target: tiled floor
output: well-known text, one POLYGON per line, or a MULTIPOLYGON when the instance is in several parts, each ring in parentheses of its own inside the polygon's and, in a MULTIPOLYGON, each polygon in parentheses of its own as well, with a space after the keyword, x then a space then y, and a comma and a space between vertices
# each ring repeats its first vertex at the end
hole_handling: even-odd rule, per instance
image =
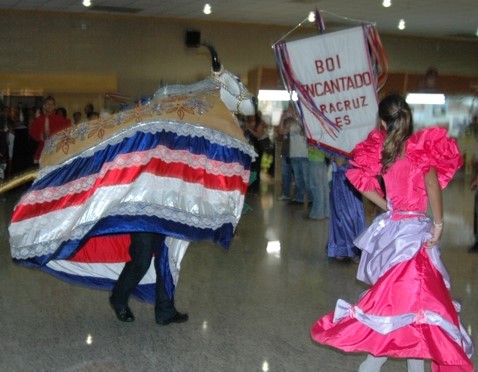
MULTIPOLYGON (((312 343, 308 330, 318 317, 332 310, 338 297, 353 301, 365 287, 355 279, 356 264, 335 261, 327 258, 324 248, 327 240, 328 221, 312 221, 303 219, 303 207, 279 202, 272 182, 264 182, 262 194, 246 198, 253 210, 245 214, 240 221, 234 243, 228 253, 209 243, 191 245, 184 259, 176 299, 177 310, 189 312, 190 322, 162 327, 155 325, 152 305, 132 300, 130 305, 136 316, 135 323, 123 324, 116 319, 108 303, 108 293, 70 285, 40 271, 17 266, 10 259, 7 228, 12 209, 22 190, 14 190, 0 197, 0 371, 288 371, 355 371, 364 356, 346 354, 312 343)), ((453 297, 462 303, 462 323, 472 334, 478 327, 478 254, 471 254, 466 251, 473 240, 472 227, 473 192, 468 189, 469 178, 461 172, 444 193, 446 222, 442 243, 442 255, 451 276, 453 297)), ((406 371, 406 362, 394 360, 386 364, 382 371, 406 371)))

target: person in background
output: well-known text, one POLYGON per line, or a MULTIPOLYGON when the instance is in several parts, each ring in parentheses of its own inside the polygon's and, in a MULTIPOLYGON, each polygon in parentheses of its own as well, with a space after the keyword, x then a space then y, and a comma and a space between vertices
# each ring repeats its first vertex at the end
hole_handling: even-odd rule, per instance
POLYGON ((476 172, 476 175, 472 181, 470 185, 470 188, 475 191, 474 200, 474 218, 473 222, 474 230, 474 240, 475 240, 474 244, 470 247, 469 252, 472 253, 478 253, 478 192, 476 191, 478 188, 478 172, 476 172))
POLYGON ((279 124, 276 129, 277 137, 281 143, 281 176, 282 180, 281 187, 281 194, 278 199, 281 201, 288 201, 291 199, 292 181, 293 174, 290 157, 290 127, 293 119, 296 115, 293 105, 290 102, 287 109, 282 113, 279 124))
POLYGON ((26 125, 29 133, 28 138, 28 150, 29 162, 30 166, 34 166, 34 159, 38 146, 38 142, 34 140, 30 134, 30 129, 34 120, 41 116, 43 113, 43 105, 36 105, 31 107, 28 112, 26 125))
POLYGON ((469 125, 468 126, 468 132, 476 138, 478 138, 478 115, 474 115, 469 125))
POLYGON ((248 192, 255 194, 259 193, 260 189, 260 185, 261 179, 260 175, 261 171, 262 155, 263 157, 264 152, 259 143, 259 140, 263 137, 266 132, 266 124, 262 119, 260 111, 256 111, 256 114, 247 117, 246 128, 245 135, 249 142, 249 143, 253 145, 255 150, 258 155, 255 159, 251 165, 251 172, 255 172, 256 176, 255 180, 249 185, 248 192))
POLYGON ((34 163, 38 164, 43 149, 45 140, 58 132, 71 126, 71 122, 63 117, 58 115, 55 113, 56 107, 56 102, 53 96, 49 96, 44 99, 43 112, 38 118, 34 119, 29 128, 29 135, 39 144, 34 155, 34 163))
POLYGON ((58 107, 55 111, 56 115, 62 116, 63 118, 68 119, 67 116, 67 110, 63 107, 58 107))
POLYGON ((314 220, 321 220, 329 218, 330 212, 330 208, 328 174, 328 168, 325 153, 310 145, 308 148, 309 174, 309 185, 312 196, 312 204, 308 218, 314 220))
POLYGON ((8 142, 7 138, 9 129, 7 124, 8 114, 8 107, 0 104, 0 179, 4 179, 6 176, 6 172, 8 156, 8 142))
POLYGON ((7 165, 6 172, 8 177, 12 176, 13 174, 13 153, 14 149, 15 133, 15 122, 10 116, 7 121, 6 141, 8 149, 7 156, 7 165))
POLYGON ((6 171, 7 176, 10 177, 15 175, 28 168, 30 158, 28 155, 28 139, 29 137, 27 127, 25 123, 25 113, 20 104, 17 108, 11 107, 8 112, 7 125, 8 130, 7 133, 8 157, 8 165, 6 171))
POLYGON ((78 111, 73 113, 73 124, 76 125, 80 123, 82 118, 82 116, 81 112, 78 111))
POLYGON ((5 178, 5 172, 7 167, 7 163, 5 158, 0 152, 0 180, 4 180, 5 178))
POLYGON ((306 196, 310 203, 312 199, 309 186, 309 168, 308 153, 307 138, 306 140, 304 129, 296 116, 290 118, 286 119, 286 125, 290 125, 290 154, 291 164, 295 180, 296 192, 292 203, 296 204, 300 204, 304 203, 306 196))
POLYGON ((329 233, 327 245, 327 255, 340 261, 349 260, 358 263, 360 259, 360 250, 354 245, 354 239, 365 229, 366 221, 364 208, 361 195, 346 178, 346 172, 350 167, 348 161, 344 158, 337 156, 331 156, 332 176, 330 198, 330 210, 329 233))
POLYGON ((32 147, 34 147, 28 132, 28 125, 30 121, 31 110, 27 108, 20 108, 21 112, 21 115, 16 115, 14 122, 14 138, 13 145, 12 168, 12 174, 18 174, 33 166, 32 151, 32 147))
MULTIPOLYGON (((471 164, 472 168, 475 175, 470 184, 470 188, 475 191, 474 200, 474 218, 473 220, 474 236, 475 243, 467 250, 471 253, 478 253, 478 191, 477 193, 478 185, 478 147, 475 143, 474 150, 472 155, 471 164)), ((478 138, 478 116, 474 115, 471 122, 469 126, 470 132, 475 138, 478 138)))
POLYGON ((87 120, 91 120, 90 117, 95 111, 94 105, 91 103, 87 103, 84 108, 84 110, 85 116, 87 120))

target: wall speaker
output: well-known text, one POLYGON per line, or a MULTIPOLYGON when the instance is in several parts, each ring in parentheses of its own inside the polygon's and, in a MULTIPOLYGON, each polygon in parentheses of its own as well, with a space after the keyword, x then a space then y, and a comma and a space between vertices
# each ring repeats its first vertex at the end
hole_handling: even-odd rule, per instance
POLYGON ((187 47, 199 47, 201 42, 201 35, 200 31, 197 31, 190 30, 186 31, 186 38, 185 43, 187 47))

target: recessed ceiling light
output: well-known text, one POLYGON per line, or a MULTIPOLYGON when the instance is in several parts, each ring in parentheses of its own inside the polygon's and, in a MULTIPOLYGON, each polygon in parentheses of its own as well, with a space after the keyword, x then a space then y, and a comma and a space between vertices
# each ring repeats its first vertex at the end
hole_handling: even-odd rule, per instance
POLYGON ((82 5, 86 7, 89 7, 93 4, 91 4, 91 0, 83 0, 82 5))
POLYGON ((314 23, 316 19, 315 16, 315 12, 313 11, 311 11, 308 16, 308 21, 312 23, 313 21, 314 23))
POLYGON ((400 19, 399 23, 398 24, 398 29, 400 30, 404 30, 406 28, 405 21, 404 19, 400 19))
POLYGON ((382 5, 382 6, 387 8, 391 6, 392 4, 391 0, 383 0, 382 5))
POLYGON ((207 15, 211 14, 212 10, 211 6, 209 5, 211 4, 205 4, 203 9, 203 13, 207 15))

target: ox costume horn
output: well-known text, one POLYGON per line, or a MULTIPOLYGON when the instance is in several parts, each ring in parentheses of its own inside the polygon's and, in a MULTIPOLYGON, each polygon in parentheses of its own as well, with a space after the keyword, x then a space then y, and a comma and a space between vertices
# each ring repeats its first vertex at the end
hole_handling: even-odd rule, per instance
POLYGON ((222 68, 213 47, 207 46, 213 55, 213 69, 209 78, 191 85, 174 85, 161 88, 146 102, 137 104, 134 108, 86 122, 56 134, 47 141, 42 156, 38 176, 16 206, 9 226, 11 253, 15 263, 43 270, 69 282, 107 290, 112 288, 129 257, 130 232, 158 233, 166 236, 163 246, 157 250, 148 272, 133 293, 137 298, 154 303, 156 269, 160 270, 168 295, 173 298, 181 261, 190 242, 211 241, 226 249, 230 246, 234 231, 240 219, 250 174, 250 165, 255 156, 254 150, 245 139, 234 114, 254 115, 252 98, 238 78, 222 68))

